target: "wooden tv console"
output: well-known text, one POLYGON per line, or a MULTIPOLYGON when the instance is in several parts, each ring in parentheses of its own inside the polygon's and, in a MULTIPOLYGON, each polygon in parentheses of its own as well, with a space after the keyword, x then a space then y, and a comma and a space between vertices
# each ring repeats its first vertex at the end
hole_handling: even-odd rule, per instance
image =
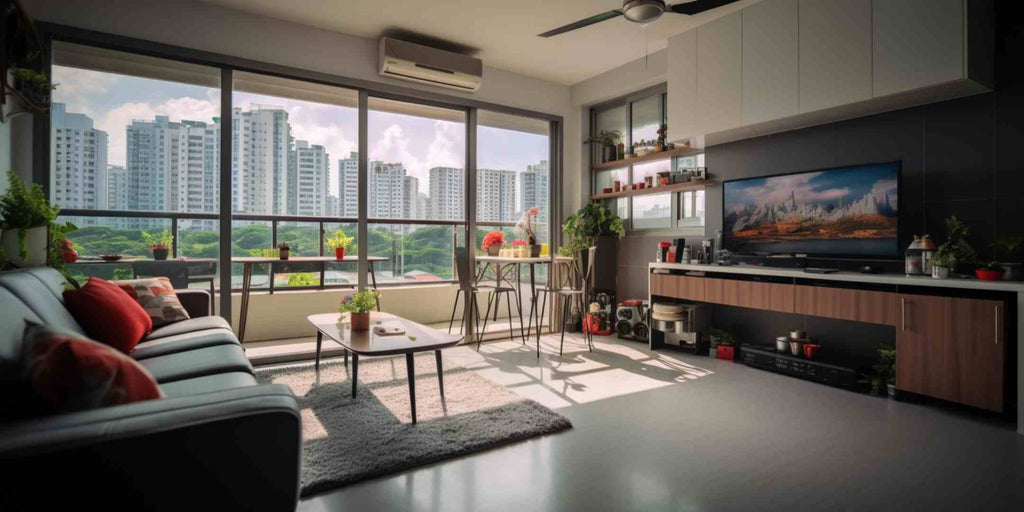
MULTIPOLYGON (((889 274, 864 274, 849 272, 814 274, 795 269, 783 269, 746 265, 728 266, 664 263, 649 263, 649 298, 667 298, 847 320, 894 327, 897 354, 897 389, 999 412, 1006 410, 1007 400, 1016 394, 1018 411, 1024 410, 1024 356, 1018 348, 1024 327, 1024 282, 987 282, 971 279, 936 279, 889 274), (1016 373, 1016 384, 1006 381, 1016 373)), ((1018 433, 1024 434, 1024 423, 1018 413, 1018 433)), ((761 341, 766 344, 774 342, 773 338, 761 341)))

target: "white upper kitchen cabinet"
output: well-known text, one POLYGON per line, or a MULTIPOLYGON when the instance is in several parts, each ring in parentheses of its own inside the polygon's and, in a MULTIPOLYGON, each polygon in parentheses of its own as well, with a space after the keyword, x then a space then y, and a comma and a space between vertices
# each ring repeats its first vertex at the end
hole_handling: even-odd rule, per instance
POLYGON ((883 96, 966 78, 964 46, 964 0, 887 0, 873 2, 873 96, 883 96))
POLYGON ((742 124, 749 125, 799 114, 798 91, 798 0, 764 0, 742 10, 742 124))
MULTIPOLYGON (((804 113, 872 99, 872 0, 799 0, 799 112, 804 113)), ((878 0, 885 3, 893 0, 878 0)))
POLYGON ((678 141, 698 135, 696 128, 697 73, 697 30, 691 30, 668 39, 667 60, 667 113, 668 141, 678 141))
POLYGON ((742 126, 742 10, 698 27, 696 48, 697 70, 696 128, 700 135, 742 126))

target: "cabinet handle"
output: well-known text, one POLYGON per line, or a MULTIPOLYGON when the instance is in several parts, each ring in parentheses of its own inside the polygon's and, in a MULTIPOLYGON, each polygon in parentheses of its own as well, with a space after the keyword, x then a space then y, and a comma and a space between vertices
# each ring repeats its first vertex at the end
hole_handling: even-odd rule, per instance
POLYGON ((906 318, 905 314, 906 310, 906 301, 905 297, 900 299, 901 305, 901 330, 906 332, 906 318))
POLYGON ((995 344, 999 344, 1000 331, 999 312, 999 305, 994 306, 995 314, 995 344))

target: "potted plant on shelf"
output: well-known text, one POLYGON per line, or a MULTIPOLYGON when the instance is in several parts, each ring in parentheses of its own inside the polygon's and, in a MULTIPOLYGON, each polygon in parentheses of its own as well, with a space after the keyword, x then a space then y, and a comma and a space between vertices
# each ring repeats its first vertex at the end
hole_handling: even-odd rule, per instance
POLYGON ((940 246, 932 260, 932 278, 939 279, 943 279, 948 278, 949 268, 953 261, 950 248, 948 242, 940 246))
POLYGON ((48 202, 40 184, 27 185, 12 169, 8 174, 9 188, 0 198, 0 227, 3 231, 2 236, 3 258, 16 266, 41 266, 47 263, 49 238, 48 230, 58 216, 59 209, 48 202))
POLYGON ((1024 261, 1024 236, 1013 236, 999 239, 992 245, 997 252, 996 256, 1000 258, 1000 264, 1004 272, 1002 278, 1004 280, 1017 281, 1022 278, 1022 261, 1024 261))
POLYGON ((529 253, 529 257, 539 257, 541 248, 537 241, 536 235, 534 229, 534 225, 540 208, 535 206, 524 212, 523 218, 518 222, 516 226, 522 233, 526 239, 529 253))
POLYGON ((896 359, 897 355, 896 350, 893 346, 883 345, 878 348, 879 359, 872 367, 875 372, 871 379, 871 394, 875 396, 880 396, 882 392, 882 387, 885 386, 887 390, 887 396, 891 399, 896 400, 895 378, 896 372, 896 359))
POLYGON ((622 137, 620 130, 601 130, 598 135, 588 137, 583 144, 598 144, 600 147, 601 164, 615 160, 617 155, 617 146, 618 142, 622 137))
POLYGON ((968 226, 962 222, 955 216, 951 216, 945 220, 947 235, 947 240, 944 245, 949 244, 948 250, 951 258, 949 266, 949 273, 955 273, 962 272, 966 266, 974 265, 977 260, 977 254, 966 240, 970 234, 970 230, 968 226))
POLYGON ((657 132, 658 136, 657 141, 655 145, 655 151, 658 152, 664 151, 666 148, 667 124, 662 124, 659 128, 657 132))
POLYGON ((491 256, 499 256, 503 246, 505 244, 504 233, 501 231, 494 230, 487 233, 484 237, 481 244, 481 250, 491 256))
POLYGON ((350 325, 351 331, 365 331, 369 330, 370 320, 370 312, 374 310, 379 299, 379 291, 367 289, 347 296, 343 298, 339 306, 339 313, 349 313, 350 325))
POLYGON ((343 260, 345 256, 345 252, 347 248, 353 241, 355 237, 347 236, 343 230, 339 229, 334 232, 334 234, 326 240, 327 245, 333 249, 337 260, 343 260))
POLYGON ((1003 267, 997 262, 992 261, 982 267, 975 270, 975 273, 979 280, 986 281, 996 281, 1001 280, 1003 273, 1003 267))
POLYGON ((288 260, 290 253, 290 245, 285 242, 278 244, 278 251, 279 259, 284 260, 288 260))
POLYGON ((50 94, 56 88, 58 84, 52 84, 46 75, 28 68, 19 68, 13 72, 14 84, 14 89, 26 100, 36 106, 44 108, 50 104, 50 94))
POLYGON ((174 242, 174 238, 169 229, 164 229, 159 236, 155 236, 145 231, 142 232, 143 239, 152 252, 154 260, 166 260, 174 242))

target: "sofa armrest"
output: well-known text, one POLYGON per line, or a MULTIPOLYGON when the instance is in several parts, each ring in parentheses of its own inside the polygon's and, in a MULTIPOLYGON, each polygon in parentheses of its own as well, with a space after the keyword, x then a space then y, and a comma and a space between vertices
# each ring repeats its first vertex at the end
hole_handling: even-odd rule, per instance
POLYGON ((101 504, 110 509, 156 509, 161 510, 216 509, 293 510, 297 504, 301 463, 301 421, 296 398, 285 385, 265 385, 230 389, 197 395, 160 399, 29 420, 0 426, 0 479, 7 491, 0 493, 0 510, 78 508, 87 503, 101 504))
POLYGON ((198 317, 209 316, 213 313, 210 311, 211 301, 210 293, 206 290, 189 288, 187 289, 176 289, 175 292, 181 304, 192 318, 198 317))

